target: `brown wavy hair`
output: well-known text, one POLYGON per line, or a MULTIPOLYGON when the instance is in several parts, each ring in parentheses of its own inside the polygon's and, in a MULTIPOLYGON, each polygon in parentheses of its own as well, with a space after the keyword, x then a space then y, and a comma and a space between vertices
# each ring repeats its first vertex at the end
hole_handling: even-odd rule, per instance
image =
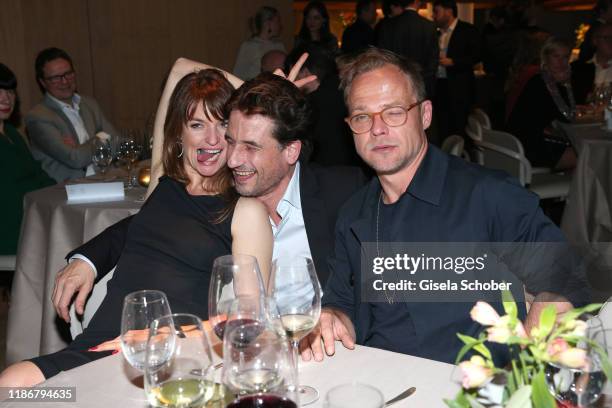
MULTIPOLYGON (((181 142, 183 129, 193 117, 199 104, 203 104, 205 114, 208 120, 227 120, 226 104, 232 95, 234 88, 222 73, 215 69, 206 69, 186 75, 178 82, 171 96, 164 126, 164 140, 162 154, 162 161, 165 174, 169 177, 186 185, 189 181, 181 155, 182 147, 181 142)), ((230 169, 226 166, 210 179, 212 179, 208 187, 222 196, 228 204, 214 222, 222 222, 231 214, 238 199, 238 195, 233 187, 233 181, 230 169)))

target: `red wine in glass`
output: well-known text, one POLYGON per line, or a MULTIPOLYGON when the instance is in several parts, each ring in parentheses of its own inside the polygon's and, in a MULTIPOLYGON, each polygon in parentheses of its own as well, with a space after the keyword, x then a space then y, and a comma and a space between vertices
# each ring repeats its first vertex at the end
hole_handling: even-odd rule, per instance
POLYGON ((266 394, 259 394, 257 395, 251 395, 242 397, 235 400, 226 407, 228 408, 297 408, 296 403, 286 398, 274 395, 266 394))
MULTIPOLYGON (((254 319, 244 318, 240 318, 238 319, 234 319, 229 321, 225 320, 216 324, 213 329, 215 333, 220 340, 223 340, 226 326, 229 327, 230 330, 239 326, 243 325, 258 322, 254 319)), ((251 334, 250 331, 245 339, 245 343, 249 342, 260 334, 254 327, 251 334)))

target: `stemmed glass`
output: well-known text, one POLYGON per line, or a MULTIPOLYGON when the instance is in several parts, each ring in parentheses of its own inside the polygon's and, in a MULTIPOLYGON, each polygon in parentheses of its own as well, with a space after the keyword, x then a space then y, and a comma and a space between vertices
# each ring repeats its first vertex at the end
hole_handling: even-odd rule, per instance
POLYGON ((162 317, 153 321, 150 328, 146 351, 145 380, 145 390, 149 404, 154 407, 183 408, 204 406, 207 401, 211 400, 216 393, 215 385, 212 375, 212 360, 211 349, 200 319, 196 315, 186 314, 175 314, 162 317))
POLYGON ((295 373, 289 355, 288 345, 285 337, 283 336, 266 322, 251 322, 236 327, 228 328, 225 333, 223 355, 224 355, 223 384, 232 392, 239 397, 227 406, 231 408, 266 408, 297 408, 296 382, 295 373))
POLYGON ((154 320, 163 316, 172 314, 167 297, 163 292, 154 290, 141 290, 127 295, 124 299, 121 323, 121 333, 120 337, 123 354, 130 365, 139 370, 144 370, 147 339, 149 326, 154 320))
POLYGON ((263 283, 256 258, 249 255, 236 254, 223 256, 216 258, 213 264, 211 282, 209 288, 208 309, 210 322, 216 335, 223 341, 224 332, 226 323, 232 302, 239 297, 263 299, 265 295, 263 283))
POLYGON ((606 377, 602 368, 602 352, 610 353, 612 349, 608 343, 612 336, 612 331, 604 329, 598 317, 592 317, 589 321, 589 327, 587 331, 587 340, 577 345, 586 351, 585 362, 581 368, 571 368, 558 363, 551 362, 547 364, 545 373, 549 388, 555 399, 562 404, 567 404, 579 408, 589 407, 599 399, 606 381, 606 377))
POLYGON ((94 152, 92 158, 93 163, 100 169, 100 173, 103 175, 106 173, 107 167, 111 164, 112 160, 112 150, 110 142, 108 139, 101 139, 97 137, 94 143, 94 152))
POLYGON ((121 140, 119 146, 118 158, 126 167, 128 174, 128 178, 127 189, 134 187, 134 181, 131 173, 133 165, 139 158, 142 151, 142 145, 134 135, 132 132, 128 132, 128 136, 121 140))
MULTIPOLYGON (((304 257, 280 258, 273 262, 271 275, 267 294, 275 301, 280 317, 281 323, 291 342, 294 365, 296 370, 298 366, 298 349, 299 341, 311 332, 318 322, 321 310, 321 289, 312 260, 304 257)), ((300 402, 303 406, 318 400, 318 391, 312 387, 299 385, 300 402)))

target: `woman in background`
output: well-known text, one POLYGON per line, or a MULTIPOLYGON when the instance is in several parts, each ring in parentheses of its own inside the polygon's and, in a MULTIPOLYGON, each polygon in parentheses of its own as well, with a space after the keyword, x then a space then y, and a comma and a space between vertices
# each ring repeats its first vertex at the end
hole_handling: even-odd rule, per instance
POLYGON ((282 31, 282 24, 278 10, 272 7, 264 6, 258 10, 256 14, 251 20, 252 37, 241 44, 233 71, 235 75, 244 80, 252 79, 259 74, 261 70, 261 60, 264 55, 270 51, 275 50, 285 52, 285 48, 282 42, 278 38, 282 31))
POLYGON ((329 16, 325 5, 320 1, 310 1, 304 9, 302 26, 295 42, 295 48, 307 46, 314 46, 320 48, 333 56, 338 52, 338 39, 331 33, 329 23, 329 16))
POLYGON ((15 255, 23 213, 23 197, 28 192, 55 184, 54 180, 45 173, 38 162, 34 160, 24 139, 17 129, 19 125, 19 102, 16 90, 17 82, 15 75, 8 67, 0 63, 0 188, 3 193, 3 197, 0 201, 0 225, 2 225, 2 232, 0 236, 0 255, 15 255))
POLYGON ((527 157, 533 166, 546 167, 556 170, 565 170, 574 168, 576 163, 576 155, 573 149, 565 141, 556 139, 553 135, 551 126, 553 121, 571 122, 575 116, 576 106, 570 81, 571 73, 569 62, 570 54, 570 47, 564 42, 554 38, 549 38, 541 49, 541 71, 530 79, 525 86, 514 107, 508 120, 508 130, 522 142, 527 157))

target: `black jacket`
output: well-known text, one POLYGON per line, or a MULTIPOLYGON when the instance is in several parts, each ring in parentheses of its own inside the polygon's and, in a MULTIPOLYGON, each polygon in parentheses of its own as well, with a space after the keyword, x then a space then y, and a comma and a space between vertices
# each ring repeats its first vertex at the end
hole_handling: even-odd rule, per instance
POLYGON ((406 10, 404 13, 385 22, 380 28, 377 39, 377 46, 386 49, 390 50, 411 60, 419 64, 421 68, 426 85, 428 97, 432 98, 439 55, 439 49, 436 29, 434 23, 422 17, 415 10, 406 10))

